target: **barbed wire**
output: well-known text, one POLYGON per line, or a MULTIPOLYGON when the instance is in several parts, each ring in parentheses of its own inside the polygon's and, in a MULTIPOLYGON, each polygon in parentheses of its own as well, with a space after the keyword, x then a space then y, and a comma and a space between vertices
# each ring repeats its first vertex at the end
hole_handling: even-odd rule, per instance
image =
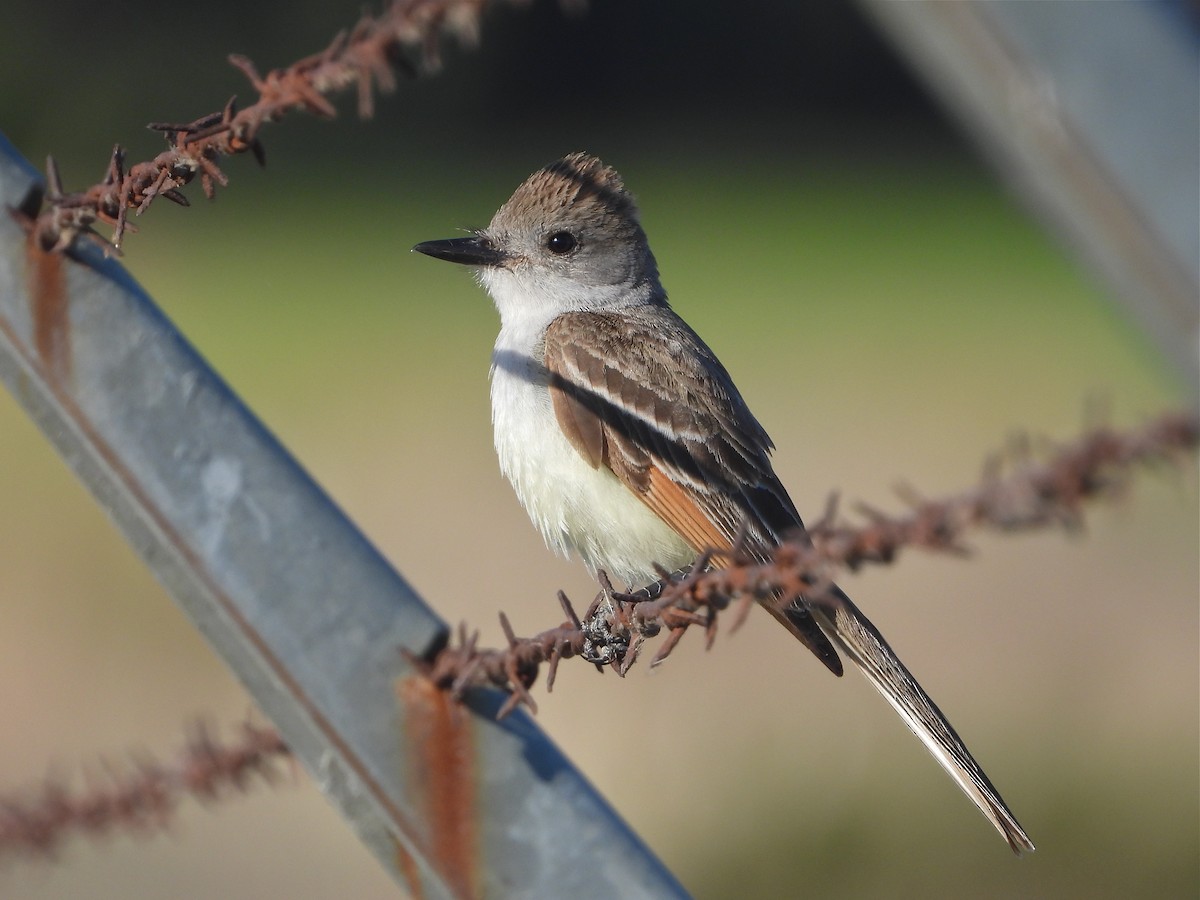
MULTIPOLYGON (((893 562, 903 548, 912 546, 939 552, 966 553, 963 537, 972 528, 988 527, 1006 532, 1052 526, 1075 528, 1081 525, 1085 502, 1121 493, 1137 468, 1160 464, 1178 467, 1200 444, 1200 419, 1189 413, 1169 413, 1133 430, 1098 427, 1036 459, 1032 442, 1024 439, 988 461, 979 485, 940 501, 921 499, 909 488, 901 490, 911 509, 896 517, 859 504, 867 523, 858 527, 839 522, 836 497, 809 531, 810 541, 783 542, 766 563, 734 551, 722 568, 707 569, 708 557, 634 594, 617 593, 607 584, 581 618, 563 592, 557 594, 566 621, 526 639, 517 637, 505 613, 499 613, 508 646, 496 649, 478 647, 479 634, 460 625, 455 641, 429 660, 411 659, 423 675, 457 697, 471 687, 489 685, 509 692, 500 717, 521 705, 537 712, 530 690, 545 665, 547 690, 551 691, 560 661, 578 657, 624 676, 635 663, 646 640, 667 633, 649 665, 665 661, 689 627, 700 626, 710 647, 717 633, 718 615, 734 604, 732 630, 738 626, 756 599, 776 595, 818 597, 837 570, 893 562)), ((168 827, 182 800, 218 801, 260 782, 272 785, 280 779, 279 763, 291 755, 276 729, 247 722, 224 744, 205 723, 195 724, 184 748, 172 763, 162 765, 143 753, 85 770, 83 787, 72 788, 56 777, 20 794, 0 795, 0 860, 7 854, 53 856, 71 834, 94 837, 119 831, 145 835, 168 827)))
POLYGON ((135 754, 118 764, 105 761, 84 771, 84 786, 72 788, 53 776, 38 787, 16 795, 0 796, 0 858, 14 854, 53 856, 65 839, 75 832, 92 838, 118 831, 143 835, 162 830, 169 824, 183 799, 190 797, 205 802, 218 801, 235 792, 245 792, 255 783, 277 784, 281 776, 279 761, 290 758, 290 752, 275 728, 246 721, 239 726, 235 738, 221 743, 210 726, 202 723, 193 724, 185 746, 174 761, 165 765, 144 754, 135 754))
POLYGON ((1163 415, 1140 428, 1123 431, 1097 426, 1070 443, 1036 453, 1031 440, 1023 439, 987 461, 980 484, 946 499, 922 500, 910 486, 899 490, 911 509, 895 517, 861 504, 856 508, 868 521, 860 527, 839 522, 837 497, 832 498, 821 520, 810 526, 808 540, 799 538, 783 542, 765 563, 735 549, 720 568, 708 569, 709 555, 679 573, 660 572, 660 582, 634 594, 620 594, 606 584, 581 618, 563 591, 557 595, 566 621, 531 637, 517 637, 505 613, 499 615, 508 646, 496 649, 478 647, 479 633, 461 625, 454 641, 429 660, 413 660, 427 677, 457 697, 473 686, 493 685, 511 694, 498 713, 502 718, 521 704, 536 713, 537 706, 530 692, 544 664, 547 668, 546 688, 552 690, 559 662, 576 656, 624 676, 637 660, 646 640, 667 633, 650 663, 652 668, 667 658, 690 627, 702 627, 709 648, 715 639, 719 614, 737 602, 731 631, 736 629, 757 599, 780 596, 785 602, 802 594, 811 602, 820 600, 837 571, 893 562, 905 546, 963 555, 968 550, 962 539, 970 529, 986 527, 1006 532, 1056 526, 1074 529, 1081 525, 1085 501, 1116 495, 1126 487, 1136 468, 1157 464, 1178 466, 1195 452, 1200 435, 1200 421, 1194 413, 1175 412, 1163 415))
MULTIPOLYGON (((138 230, 128 219, 130 209, 139 216, 161 197, 186 207, 191 204, 181 190, 199 176, 204 195, 212 200, 217 189, 230 183, 218 163, 219 158, 249 152, 263 165, 266 156, 259 135, 263 126, 299 109, 323 118, 336 117, 336 109, 327 96, 356 87, 358 114, 366 119, 373 114, 376 92, 390 93, 397 87, 397 75, 411 78, 440 67, 440 40, 448 36, 469 47, 477 42, 483 10, 498 0, 396 0, 378 16, 364 15, 351 30, 339 32, 324 50, 281 69, 273 69, 263 76, 248 57, 232 54, 228 61, 246 75, 258 99, 240 109, 234 96, 219 111, 186 123, 152 123, 148 127, 163 134, 170 147, 152 159, 127 166, 122 145, 115 145, 103 180, 81 191, 66 193, 55 158, 47 158, 47 190, 41 210, 12 211, 14 216, 46 252, 65 252, 80 235, 99 243, 109 252, 120 254, 125 233, 138 230), (99 222, 112 226, 111 238, 106 238, 93 227, 99 222)), ((566 9, 581 6, 580 0, 559 0, 566 9)), ((506 0, 511 5, 527 5, 530 0, 506 0)))

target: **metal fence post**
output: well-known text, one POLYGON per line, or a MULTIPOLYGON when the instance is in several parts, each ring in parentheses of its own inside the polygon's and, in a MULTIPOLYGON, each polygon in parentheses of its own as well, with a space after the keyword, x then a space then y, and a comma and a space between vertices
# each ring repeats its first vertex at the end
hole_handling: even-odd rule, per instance
MULTIPOLYGON (((493 719, 501 698, 493 692, 475 692, 462 707, 412 673, 399 650, 421 654, 445 640, 447 628, 210 368, 118 263, 82 241, 68 254, 46 254, 29 241, 13 215, 0 215, 0 377, 100 502, 129 541, 239 677, 325 792, 397 881, 420 897, 682 897, 682 887, 531 720, 519 711, 501 723, 493 719)), ((30 211, 42 196, 40 177, 0 135, 0 207, 30 211)))

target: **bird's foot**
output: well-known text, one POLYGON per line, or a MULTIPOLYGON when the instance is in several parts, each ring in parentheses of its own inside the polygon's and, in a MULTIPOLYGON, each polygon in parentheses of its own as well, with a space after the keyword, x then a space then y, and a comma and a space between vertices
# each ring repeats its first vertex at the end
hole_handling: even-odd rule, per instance
POLYGON ((622 595, 614 589, 606 573, 601 571, 596 574, 602 589, 580 621, 584 639, 581 657, 601 668, 606 665, 621 666, 629 650, 633 635, 628 626, 628 616, 624 614, 622 595))

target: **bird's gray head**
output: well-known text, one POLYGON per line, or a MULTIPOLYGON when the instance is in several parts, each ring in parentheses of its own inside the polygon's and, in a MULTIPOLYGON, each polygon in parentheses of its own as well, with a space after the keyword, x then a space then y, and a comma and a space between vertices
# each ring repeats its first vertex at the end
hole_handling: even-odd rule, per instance
POLYGON ((480 280, 493 297, 505 323, 516 320, 548 320, 567 311, 618 308, 665 301, 655 263, 639 221, 637 207, 616 171, 587 153, 574 153, 532 174, 499 210, 488 226, 470 237, 421 243, 413 249, 446 260, 477 266, 480 280))

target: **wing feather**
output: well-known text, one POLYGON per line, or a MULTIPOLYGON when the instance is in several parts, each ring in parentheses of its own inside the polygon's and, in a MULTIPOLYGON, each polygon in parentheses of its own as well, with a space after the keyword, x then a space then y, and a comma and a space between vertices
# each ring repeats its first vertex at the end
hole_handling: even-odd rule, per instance
MULTIPOLYGON (((697 551, 731 549, 744 521, 747 527, 747 550, 762 559, 789 532, 803 533, 803 523, 769 463, 770 438, 750 413, 722 365, 694 332, 666 306, 652 306, 616 313, 578 312, 560 316, 546 329, 544 355, 554 412, 565 437, 592 466, 604 466, 697 551)), ((783 610, 767 608, 830 669, 840 676, 842 667, 832 644, 806 609, 796 605, 783 610)))
MULTIPOLYGON (((578 311, 556 319, 545 333, 545 360, 556 415, 566 437, 593 466, 605 466, 697 551, 730 549, 743 522, 747 525, 747 550, 762 559, 783 537, 805 534, 800 517, 769 463, 771 441, 747 408, 721 364, 690 328, 664 305, 611 313, 578 311)), ((835 645, 860 669, 1018 853, 1034 849, 1031 842, 951 726, 869 620, 836 587, 834 596, 818 600, 815 610, 804 597, 763 606, 837 675, 843 672, 835 645)))

